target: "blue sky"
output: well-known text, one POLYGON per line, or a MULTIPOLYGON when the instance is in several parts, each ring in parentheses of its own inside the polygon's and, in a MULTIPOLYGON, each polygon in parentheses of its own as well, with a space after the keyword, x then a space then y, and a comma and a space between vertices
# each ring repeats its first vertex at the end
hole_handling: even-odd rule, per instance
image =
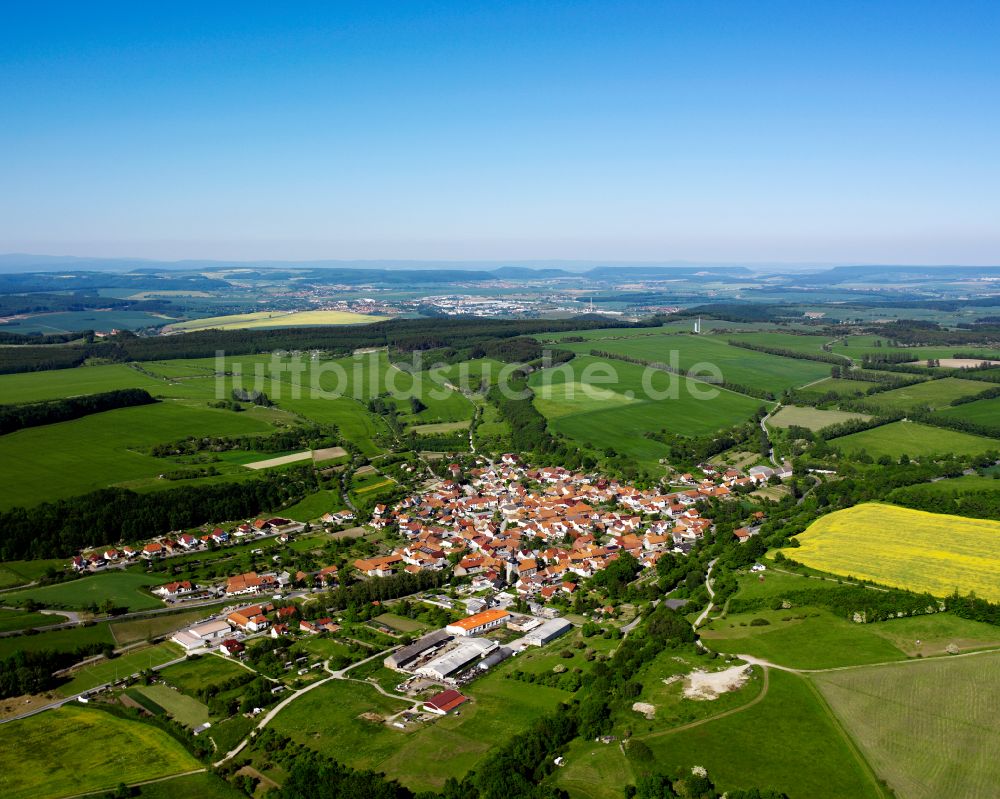
POLYGON ((165 258, 310 258, 573 259, 833 262, 1000 263, 1000 4, 994 2, 712 2, 370 2, 358 3, 8 3, 0 27, 0 251, 165 258))

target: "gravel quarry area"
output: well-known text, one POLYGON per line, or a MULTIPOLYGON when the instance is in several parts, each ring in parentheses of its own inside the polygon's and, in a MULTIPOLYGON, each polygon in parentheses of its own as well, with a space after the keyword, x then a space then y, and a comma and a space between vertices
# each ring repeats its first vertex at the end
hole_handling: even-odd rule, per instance
POLYGON ((690 673, 685 680, 684 689, 685 698, 708 701, 717 699, 721 694, 736 690, 742 687, 749 678, 752 667, 747 663, 721 671, 715 672, 708 672, 697 670, 690 673))

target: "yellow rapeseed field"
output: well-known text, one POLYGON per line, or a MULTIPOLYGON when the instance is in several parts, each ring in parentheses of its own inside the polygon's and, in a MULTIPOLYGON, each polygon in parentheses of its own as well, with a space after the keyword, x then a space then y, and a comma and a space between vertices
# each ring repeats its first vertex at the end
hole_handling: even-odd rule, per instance
POLYGON ((943 596, 951 594, 956 588, 963 594, 973 591, 981 597, 1000 602, 1000 522, 925 512, 878 503, 867 503, 823 516, 797 537, 802 546, 784 551, 787 556, 815 569, 872 580, 887 585, 943 596))

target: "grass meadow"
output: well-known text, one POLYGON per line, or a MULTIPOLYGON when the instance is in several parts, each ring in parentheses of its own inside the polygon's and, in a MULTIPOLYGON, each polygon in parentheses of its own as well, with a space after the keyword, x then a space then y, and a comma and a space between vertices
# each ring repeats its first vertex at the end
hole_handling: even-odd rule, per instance
POLYGON ((1000 693, 992 689, 1000 678, 1000 652, 967 656, 929 659, 885 667, 873 667, 825 673, 813 679, 874 768, 900 799, 932 799, 945 796, 969 799, 992 799, 1000 782, 1000 760, 995 756, 1000 749, 1000 693))
POLYGON ((134 690, 146 697, 166 712, 170 717, 189 728, 194 728, 209 721, 208 707, 198 700, 168 686, 161 683, 136 687, 134 690))
POLYGON ((0 745, 5 753, 5 766, 0 772, 0 789, 8 799, 51 799, 92 791, 111 790, 121 782, 130 783, 191 771, 202 765, 177 741, 161 730, 143 723, 119 718, 99 710, 68 705, 0 726, 0 745))
POLYGON ((99 606, 110 599, 118 607, 126 607, 130 610, 141 610, 163 607, 163 601, 143 590, 167 581, 161 577, 114 569, 94 575, 45 586, 38 586, 7 593, 4 601, 14 605, 30 599, 50 607, 70 609, 83 609, 93 603, 99 606))
POLYGON ((551 688, 504 679, 502 667, 462 689, 473 701, 462 706, 460 713, 438 719, 430 725, 401 730, 362 718, 363 713, 390 714, 407 708, 411 703, 391 699, 360 683, 334 680, 306 694, 283 710, 272 723, 276 730, 356 768, 373 768, 399 780, 414 790, 439 790, 448 777, 461 777, 493 747, 504 743, 524 729, 535 719, 571 698, 571 694, 551 688), (427 752, 448 752, 448 757, 428 757, 427 752))
POLYGON ((792 799, 876 799, 884 796, 867 765, 852 745, 810 684, 801 677, 772 669, 768 676, 768 692, 761 701, 729 715, 694 726, 640 737, 652 750, 658 766, 664 770, 703 766, 722 791, 748 787, 773 788, 786 793, 792 799))
POLYGON ((889 410, 900 410, 905 411, 924 406, 939 410, 948 407, 952 400, 978 394, 990 388, 990 384, 981 382, 949 377, 915 384, 875 394, 865 399, 866 404, 889 410))
POLYGON ((973 455, 1000 449, 1000 441, 985 437, 906 421, 899 421, 830 440, 830 445, 848 455, 864 451, 875 458, 885 455, 896 458, 904 454, 914 457, 919 457, 952 453, 960 455, 973 455))
POLYGON ((938 415, 950 418, 956 418, 983 425, 1000 428, 1000 399, 993 399, 979 400, 951 407, 943 408, 937 411, 938 415))
POLYGON ((1000 600, 1000 583, 996 580, 1000 569, 1000 522, 931 513, 877 503, 865 503, 821 517, 797 537, 801 546, 787 551, 790 557, 810 567, 831 573, 868 579, 882 584, 945 596, 957 589, 962 595, 974 590, 979 596, 995 601, 1000 600))
POLYGON ((159 672, 160 677, 182 692, 191 692, 214 685, 220 685, 236 676, 246 673, 246 669, 234 662, 223 657, 209 654, 194 658, 189 658, 182 662, 168 667, 159 672))
POLYGON ((114 647, 115 643, 107 622, 85 626, 80 626, 30 635, 8 636, 0 637, 0 658, 8 657, 18 651, 27 651, 34 652, 44 650, 63 652, 71 652, 85 645, 98 644, 114 647))

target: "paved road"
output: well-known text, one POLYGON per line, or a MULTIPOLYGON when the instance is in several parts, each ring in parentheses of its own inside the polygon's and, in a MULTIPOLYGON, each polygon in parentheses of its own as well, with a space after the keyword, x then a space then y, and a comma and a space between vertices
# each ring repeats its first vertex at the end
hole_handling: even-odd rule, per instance
POLYGON ((769 434, 766 427, 767 420, 781 409, 780 401, 772 411, 771 411, 762 418, 760 422, 760 427, 764 434, 769 446, 769 457, 774 467, 779 465, 776 459, 773 446, 771 444, 769 434))

